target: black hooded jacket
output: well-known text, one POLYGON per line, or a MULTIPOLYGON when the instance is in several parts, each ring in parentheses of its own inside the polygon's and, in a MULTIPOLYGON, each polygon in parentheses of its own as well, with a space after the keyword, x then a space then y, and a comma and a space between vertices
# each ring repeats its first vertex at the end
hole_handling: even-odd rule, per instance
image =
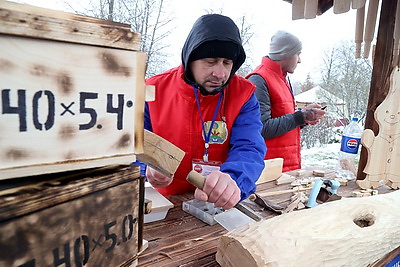
MULTIPOLYGON (((220 41, 229 41, 237 44, 238 50, 237 58, 233 62, 233 67, 227 82, 220 88, 214 90, 211 94, 216 94, 226 87, 232 77, 244 62, 247 57, 243 48, 239 30, 234 22, 228 17, 217 14, 208 14, 200 17, 194 24, 184 44, 181 57, 183 66, 185 70, 185 78, 187 83, 193 84, 201 89, 200 86, 193 81, 191 74, 188 69, 188 66, 191 53, 202 44, 205 42, 217 40, 220 41)), ((205 91, 203 88, 202 92, 205 91)))

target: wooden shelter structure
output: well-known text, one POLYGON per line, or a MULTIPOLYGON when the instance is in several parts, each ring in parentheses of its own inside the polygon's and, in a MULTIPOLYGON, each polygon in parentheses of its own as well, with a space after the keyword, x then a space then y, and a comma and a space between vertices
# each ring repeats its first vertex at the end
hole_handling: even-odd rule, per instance
MULTIPOLYGON (((312 19, 333 7, 333 12, 337 14, 347 12, 350 8, 357 9, 357 21, 355 27, 355 42, 358 49, 364 41, 364 57, 369 57, 369 48, 373 39, 378 10, 380 10, 376 42, 374 49, 372 49, 373 67, 369 96, 366 114, 365 129, 371 129, 377 136, 379 129, 378 124, 374 117, 375 110, 381 104, 388 94, 390 86, 390 76, 395 66, 398 66, 399 54, 399 48, 398 50, 400 27, 400 21, 396 21, 396 16, 400 19, 400 8, 397 7, 398 0, 385 1, 370 0, 283 0, 292 4, 292 19, 312 19), (368 10, 366 18, 365 11, 368 4, 368 10)), ((363 171, 367 163, 368 156, 366 148, 362 147, 360 157, 357 176, 357 180, 363 180, 366 175, 363 171)), ((356 58, 360 55, 356 52, 356 58)))

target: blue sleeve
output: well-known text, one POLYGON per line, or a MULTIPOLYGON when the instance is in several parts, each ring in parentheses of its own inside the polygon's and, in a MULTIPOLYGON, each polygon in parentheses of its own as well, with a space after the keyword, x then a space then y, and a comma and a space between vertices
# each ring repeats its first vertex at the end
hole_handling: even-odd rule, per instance
MULTIPOLYGON (((144 129, 151 131, 152 131, 152 129, 150 117, 149 111, 148 104, 149 103, 145 102, 144 120, 144 129)), ((143 176, 145 176, 146 172, 146 169, 147 165, 137 160, 136 161, 132 163, 140 166, 140 174, 143 176)))
POLYGON ((150 131, 152 131, 152 127, 151 122, 149 111, 148 103, 146 101, 145 103, 144 120, 144 129, 146 129, 150 131))
POLYGON ((262 124, 260 120, 260 111, 258 101, 254 94, 253 94, 249 100, 244 104, 238 116, 235 121, 231 131, 230 143, 231 147, 229 151, 227 160, 221 165, 221 171, 229 174, 236 182, 241 191, 241 200, 245 199, 251 194, 255 192, 256 188, 255 182, 257 181, 264 167, 264 157, 266 153, 266 146, 263 137, 261 136, 262 124))

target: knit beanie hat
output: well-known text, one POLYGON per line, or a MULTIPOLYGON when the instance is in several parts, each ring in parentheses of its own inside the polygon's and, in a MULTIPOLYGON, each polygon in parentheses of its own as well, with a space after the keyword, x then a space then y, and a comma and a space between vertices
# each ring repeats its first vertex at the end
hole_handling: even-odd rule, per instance
POLYGON ((298 38, 292 34, 288 32, 280 30, 278 31, 272 36, 270 44, 269 57, 271 60, 278 61, 286 59, 293 56, 298 53, 302 51, 302 44, 298 38))
POLYGON ((193 50, 189 57, 189 62, 204 58, 226 58, 230 59, 234 62, 236 61, 238 56, 240 52, 239 47, 236 43, 228 41, 211 40, 213 41, 207 41, 203 43, 193 50))

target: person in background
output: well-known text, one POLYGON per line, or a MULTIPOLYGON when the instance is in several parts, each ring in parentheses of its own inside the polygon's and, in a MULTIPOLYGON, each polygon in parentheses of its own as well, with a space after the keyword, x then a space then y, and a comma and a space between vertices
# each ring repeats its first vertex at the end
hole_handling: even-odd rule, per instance
POLYGON ((165 176, 148 166, 146 170, 147 181, 164 196, 193 191, 196 199, 213 203, 218 207, 229 209, 255 191, 255 183, 264 168, 264 159, 266 148, 261 133, 261 126, 259 104, 255 95, 255 85, 235 73, 245 61, 246 56, 241 41, 239 30, 233 21, 228 17, 216 14, 209 14, 200 17, 194 24, 183 47, 181 56, 182 64, 165 72, 147 79, 146 84, 156 86, 156 100, 145 104, 145 129, 152 131, 185 151, 185 155, 173 178, 165 176), (192 168, 207 177, 203 190, 197 189, 185 180, 192 168))
POLYGON ((292 88, 287 77, 288 73, 294 73, 298 63, 301 63, 300 56, 302 48, 302 44, 298 38, 289 32, 279 30, 272 36, 270 44, 269 55, 262 58, 261 64, 245 77, 256 85, 256 96, 260 104, 261 120, 263 126, 262 135, 268 148, 265 159, 280 158, 284 158, 283 167, 284 172, 301 168, 301 158, 300 127, 308 124, 313 125, 317 124, 319 120, 325 113, 318 104, 311 104, 297 111, 292 88))

